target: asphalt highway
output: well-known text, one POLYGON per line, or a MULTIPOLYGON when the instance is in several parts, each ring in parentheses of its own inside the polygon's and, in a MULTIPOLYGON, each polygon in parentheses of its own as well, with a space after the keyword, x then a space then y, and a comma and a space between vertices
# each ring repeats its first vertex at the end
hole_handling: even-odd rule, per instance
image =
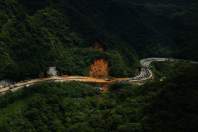
MULTIPOLYGON (((10 85, 5 87, 1 87, 0 90, 0 94, 4 94, 8 92, 13 92, 23 88, 27 88, 34 85, 44 82, 67 82, 76 81, 85 83, 100 84, 111 84, 116 82, 120 82, 137 83, 143 83, 148 80, 150 80, 153 78, 153 74, 150 68, 151 63, 154 62, 161 62, 168 61, 172 62, 177 61, 182 61, 178 59, 166 58, 148 58, 140 60, 141 67, 141 71, 140 72, 137 76, 130 78, 114 78, 110 80, 108 79, 99 79, 90 77, 80 76, 57 76, 46 78, 40 78, 31 80, 27 80, 13 84, 10 85)), ((194 61, 187 61, 190 63, 194 64, 198 64, 198 62, 194 61)))

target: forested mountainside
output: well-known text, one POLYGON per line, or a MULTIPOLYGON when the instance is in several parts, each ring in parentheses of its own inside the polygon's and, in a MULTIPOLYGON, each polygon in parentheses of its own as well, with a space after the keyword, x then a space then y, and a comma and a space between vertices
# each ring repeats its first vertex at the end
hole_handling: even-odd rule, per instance
POLYGON ((14 80, 18 80, 37 77, 45 72, 49 66, 56 66, 61 74, 66 74, 87 75, 90 63, 97 58, 107 58, 110 62, 110 74, 117 77, 124 76, 133 76, 138 65, 138 58, 152 56, 165 56, 183 58, 188 58, 197 60, 197 31, 198 26, 197 11, 197 2, 186 0, 181 1, 177 0, 162 1, 152 0, 149 1, 143 0, 92 0, 7 0, 0 0, 0 78, 6 78, 14 80), (105 46, 105 52, 103 52, 90 48, 97 39, 105 46))
MULTIPOLYGON (((197 59, 198 61, 198 4, 197 0, 0 0, 0 81, 3 80, 2 83, 21 81, 12 85, 6 86, 7 84, 0 85, 0 131, 5 132, 89 132, 198 132, 198 85, 197 81, 198 75, 197 59), (57 69, 59 75, 83 75, 84 78, 89 75, 92 77, 103 77, 104 82, 110 82, 107 84, 100 83, 91 85, 78 82, 68 82, 73 76, 69 76, 68 79, 58 80, 57 78, 63 78, 67 76, 49 78, 46 79, 49 67, 53 70, 57 69), (148 68, 138 62, 142 57, 171 57, 179 58, 163 62, 153 62, 148 68), (137 79, 130 78, 125 81, 119 81, 123 79, 118 77, 135 77, 140 77, 137 79), (112 79, 117 79, 119 83, 111 83, 112 79), (196 61, 184 61, 177 59, 184 59, 194 60, 196 61), (55 81, 67 81, 62 84, 55 81), (31 78, 39 78, 34 80, 31 78)), ((79 80, 81 76, 75 76, 79 80)), ((167 60, 161 58, 157 60, 167 60)))
POLYGON ((197 123, 198 93, 197 84, 198 70, 197 65, 193 65, 186 63, 175 63, 165 62, 163 63, 154 63, 153 68, 158 75, 155 81, 147 83, 143 86, 139 86, 121 83, 111 85, 108 93, 102 93, 95 88, 95 86, 74 82, 66 83, 47 83, 20 90, 14 93, 10 93, 0 97, 0 131, 7 132, 26 132, 30 131, 35 132, 52 132, 56 131, 63 132, 107 132, 111 131, 116 132, 198 132, 197 123), (159 79, 164 77, 164 81, 157 81, 159 79))

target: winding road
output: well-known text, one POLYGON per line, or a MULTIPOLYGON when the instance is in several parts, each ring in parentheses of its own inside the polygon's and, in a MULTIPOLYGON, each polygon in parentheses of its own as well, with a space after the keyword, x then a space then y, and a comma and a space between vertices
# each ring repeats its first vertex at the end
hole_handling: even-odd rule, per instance
MULTIPOLYGON (((85 83, 100 84, 111 84, 116 82, 120 82, 137 83, 144 83, 145 81, 153 79, 153 73, 150 68, 151 63, 154 62, 161 62, 168 61, 172 62, 179 61, 185 61, 183 60, 167 58, 148 58, 140 60, 141 67, 141 71, 140 72, 137 76, 130 78, 114 78, 110 80, 106 79, 99 79, 90 77, 78 76, 56 76, 48 78, 42 78, 30 80, 25 81, 14 84, 1 88, 0 89, 0 94, 4 94, 8 92, 14 92, 20 89, 29 87, 43 82, 67 82, 76 81, 85 83)), ((187 61, 190 63, 194 64, 198 64, 198 62, 194 61, 187 61)))

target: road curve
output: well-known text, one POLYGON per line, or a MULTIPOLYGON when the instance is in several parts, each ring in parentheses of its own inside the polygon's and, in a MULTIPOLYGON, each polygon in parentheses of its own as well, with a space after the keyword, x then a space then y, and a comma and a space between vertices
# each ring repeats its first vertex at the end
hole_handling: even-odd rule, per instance
MULTIPOLYGON (((154 62, 161 62, 168 61, 172 62, 179 61, 184 61, 184 60, 168 58, 145 58, 147 59, 142 59, 140 60, 141 68, 140 72, 137 76, 130 78, 115 78, 111 80, 104 79, 100 79, 88 77, 80 76, 59 76, 47 78, 42 78, 30 80, 25 81, 16 83, 3 88, 0 88, 0 94, 4 94, 8 92, 14 92, 20 89, 29 87, 43 82, 68 82, 75 81, 87 83, 100 84, 111 84, 116 82, 120 82, 137 83, 143 83, 148 80, 150 80, 153 78, 153 74, 150 68, 151 63, 154 62)), ((198 62, 194 61, 187 61, 190 63, 194 64, 198 64, 198 62)))
POLYGON ((167 61, 171 62, 184 61, 185 61, 192 64, 198 64, 198 62, 196 61, 190 61, 181 59, 167 58, 162 58, 152 57, 154 58, 149 58, 141 59, 140 62, 142 68, 141 69, 140 74, 135 77, 132 78, 127 81, 130 82, 146 82, 144 81, 149 80, 153 78, 153 73, 151 69, 150 68, 151 63, 154 62, 163 62, 167 61))

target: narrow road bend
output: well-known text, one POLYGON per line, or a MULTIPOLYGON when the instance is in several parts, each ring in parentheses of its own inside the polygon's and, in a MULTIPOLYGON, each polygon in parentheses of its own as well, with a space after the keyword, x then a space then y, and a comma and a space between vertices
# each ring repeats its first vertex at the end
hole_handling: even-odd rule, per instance
MULTIPOLYGON (((47 78, 42 78, 30 80, 19 82, 15 84, 10 85, 6 87, 0 88, 0 94, 4 94, 8 92, 14 92, 20 89, 29 87, 43 82, 67 82, 76 81, 85 83, 102 84, 111 84, 116 82, 120 82, 137 83, 143 83, 147 80, 151 80, 153 77, 153 73, 150 68, 151 63, 154 62, 161 62, 168 61, 172 62, 179 61, 183 61, 179 59, 165 58, 148 58, 140 60, 141 67, 141 71, 140 72, 137 76, 130 78, 115 78, 111 80, 105 79, 99 79, 90 77, 80 76, 58 76, 47 78)), ((187 61, 190 63, 194 64, 198 64, 198 62, 194 61, 187 61)))

